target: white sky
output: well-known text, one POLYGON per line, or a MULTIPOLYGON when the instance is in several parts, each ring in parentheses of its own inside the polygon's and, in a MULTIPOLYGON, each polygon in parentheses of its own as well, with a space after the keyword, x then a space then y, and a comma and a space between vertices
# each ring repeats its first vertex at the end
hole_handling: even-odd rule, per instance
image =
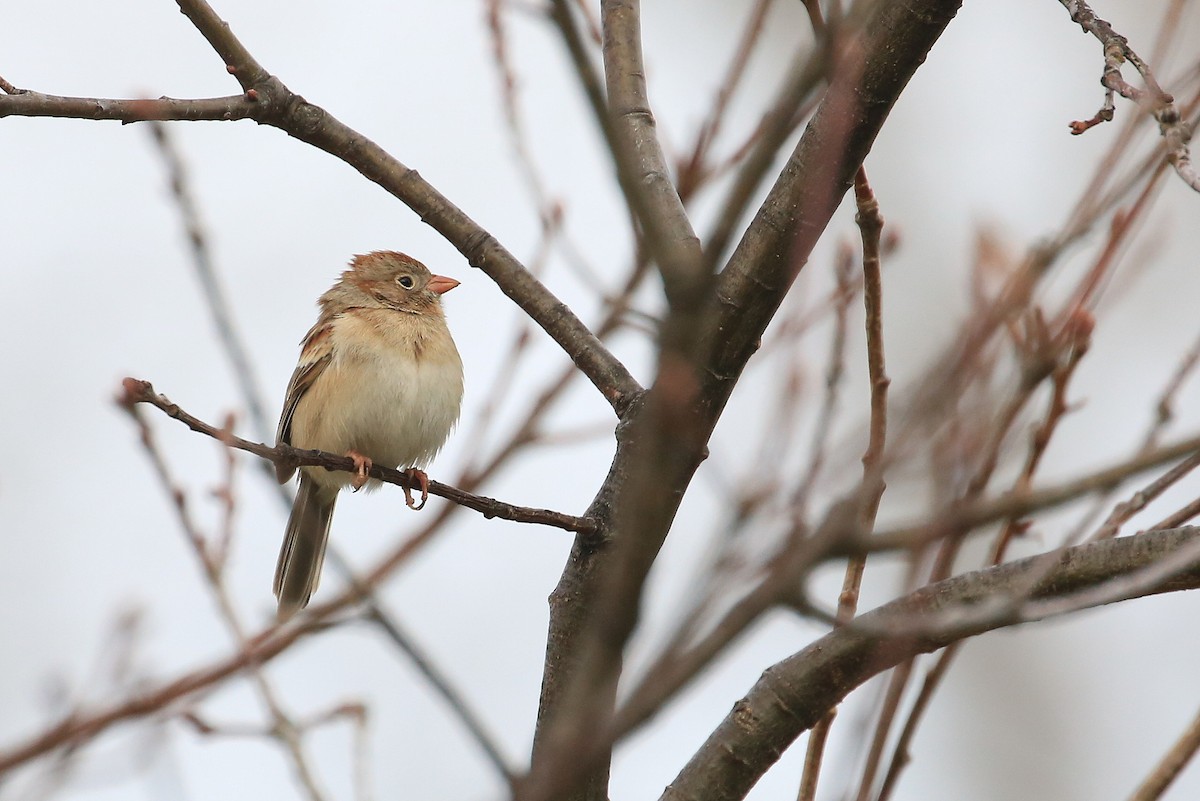
MULTIPOLYGON (((95 669, 115 618, 130 607, 146 609, 139 669, 160 678, 228 652, 230 644, 130 423, 111 402, 123 375, 145 378, 189 411, 213 422, 240 401, 214 337, 147 130, 113 123, 9 118, 0 121, 2 255, 0 259, 0 364, 8 378, 0 398, 0 546, 0 750, 46 721, 53 686, 93 703, 106 696, 95 669)), ((1066 123, 1092 115, 1100 102, 1100 50, 1052 0, 967 3, 899 103, 867 164, 887 222, 902 233, 903 248, 886 270, 890 369, 900 387, 953 330, 963 304, 974 226, 988 223, 1019 243, 1052 233, 1116 126, 1069 137, 1066 123)), ((1199 707, 1195 597, 1149 600, 972 641, 936 702, 896 799, 1093 799, 1127 795, 1199 707)), ((464 283, 446 301, 469 381, 463 427, 429 473, 452 478, 517 314, 504 296, 406 208, 343 164, 276 131, 246 123, 173 124, 210 232, 212 246, 271 410, 277 409, 317 299, 353 252, 401 248, 464 283)), ((417 170, 522 259, 531 257, 539 232, 505 134, 480 2, 376 3, 220 3, 216 7, 265 67, 417 170)), ((546 602, 570 545, 567 535, 459 514, 454 527, 389 583, 384 596, 480 712, 516 764, 523 763, 532 733, 544 644, 546 602)), ((1143 432, 1151 400, 1196 332, 1198 197, 1172 181, 1145 231, 1169 244, 1131 254, 1145 274, 1110 297, 1075 393, 1087 406, 1066 424, 1045 468, 1049 477, 1120 458, 1143 432)), ((238 91, 211 50, 170 1, 65 2, 7 7, 0 31, 0 74, 16 85, 56 94, 211 96, 238 91)), ((380 797, 490 799, 501 792, 487 765, 408 665, 364 626, 306 641, 270 668, 290 710, 302 716, 352 698, 370 703, 374 787, 380 797)), ((627 264, 622 212, 595 132, 550 27, 516 14, 511 25, 532 144, 552 192, 566 199, 571 231, 604 276, 627 264)), ((291 797, 289 768, 279 749, 254 740, 198 738, 174 724, 166 746, 138 769, 137 728, 123 727, 98 741, 61 797, 74 799, 291 797)), ((613 798, 654 797, 765 666, 804 645, 817 629, 778 617, 760 628, 616 758, 613 798)), ((647 3, 644 27, 651 95, 667 142, 684 143, 706 107, 733 28, 724 3, 647 3)), ((721 500, 715 479, 747 470, 750 415, 728 415, 653 580, 648 627, 659 632, 681 605, 721 500)), ((520 504, 581 512, 608 466, 611 447, 605 441, 529 454, 484 492, 520 504)), ((243 458, 231 592, 256 626, 271 615, 270 579, 286 513, 243 458)), ((341 502, 332 536, 357 565, 365 565, 421 523, 394 493, 382 492, 341 502)), ((207 493, 222 480, 222 458, 213 443, 147 412, 197 517, 211 528, 219 511, 207 493)), ((333 798, 351 798, 351 740, 344 726, 311 738, 319 774, 333 798)), ((1096 9, 1148 54, 1157 4, 1097 0, 1096 9)), ((201 707, 214 722, 248 723, 260 715, 256 697, 241 683, 215 695, 201 707)), ((514 415, 565 359, 541 336, 534 361, 519 376, 523 396, 504 410, 514 415)), ((610 422, 607 408, 582 385, 553 417, 558 426, 610 422)), ((858 731, 853 704, 838 720, 825 791, 832 794, 858 731)), ((802 743, 756 789, 753 799, 794 797, 802 743)), ((559 263, 545 280, 589 320, 597 309, 585 285, 559 263)), ((851 214, 841 212, 812 264, 825 266, 832 241, 853 232, 851 214)), ((1195 387, 1181 396, 1179 434, 1200 424, 1195 387)), ((646 348, 626 336, 617 349, 645 377, 646 348)), ((770 31, 784 64, 791 4, 770 31)), ((1200 795, 1200 771, 1189 771, 1169 798, 1200 795)), ((771 91, 770 64, 755 65, 760 93, 771 91)), ((736 402, 754 404, 753 377, 736 402)), ((1194 17, 1180 42, 1199 41, 1194 17)))

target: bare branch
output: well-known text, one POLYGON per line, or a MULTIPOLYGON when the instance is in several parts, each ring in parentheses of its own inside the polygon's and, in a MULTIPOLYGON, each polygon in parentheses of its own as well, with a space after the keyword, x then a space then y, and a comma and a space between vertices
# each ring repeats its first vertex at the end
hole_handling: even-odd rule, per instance
POLYGON ((1200 713, 1190 723, 1187 728, 1167 753, 1130 797, 1129 801, 1155 801, 1162 796, 1200 749, 1200 713))
MULTIPOLYGON (((348 457, 318 451, 298 449, 283 445, 273 447, 244 440, 214 427, 189 414, 164 396, 157 394, 149 382, 126 377, 123 382, 123 393, 120 402, 125 405, 148 403, 197 432, 217 439, 231 447, 248 452, 275 463, 283 463, 295 466, 319 466, 327 469, 351 472, 355 469, 353 460, 348 457)), ((596 530, 593 521, 549 510, 521 507, 463 491, 431 480, 428 485, 430 493, 479 512, 488 518, 498 518, 520 522, 541 524, 576 532, 590 532, 596 530)), ((401 471, 376 465, 369 470, 371 478, 412 490, 410 479, 401 471)))
MULTIPOLYGON (((865 680, 918 654, 931 652, 963 639, 1019 622, 1028 622, 1068 610, 1044 608, 1017 618, 1010 616, 959 614, 952 610, 1002 608, 1033 572, 1044 569, 1044 557, 1034 557, 934 583, 861 616, 851 625, 834 630, 796 654, 771 667, 725 719, 662 795, 662 801, 731 801, 743 797, 790 743, 865 680), (945 622, 941 626, 913 628, 912 623, 929 619, 944 614, 945 622)), ((1187 545, 1192 547, 1190 566, 1173 565, 1173 573, 1103 601, 1108 602, 1200 587, 1199 529, 1187 528, 1091 543, 1064 550, 1053 570, 1042 580, 1034 597, 1043 601, 1072 598, 1083 588, 1099 587, 1167 560, 1187 545)))
MULTIPOLYGON (((124 404, 123 408, 138 426, 141 441, 164 491, 173 502, 176 516, 198 562, 221 617, 240 652, 248 648, 244 627, 229 595, 223 576, 223 554, 213 548, 204 536, 190 511, 185 495, 176 482, 151 430, 135 404, 124 404)), ((270 717, 270 724, 265 734, 277 741, 288 754, 297 780, 311 801, 323 801, 325 795, 320 788, 301 739, 299 727, 284 711, 278 697, 277 691, 257 662, 247 665, 247 672, 270 717)), ((226 515, 231 515, 234 503, 231 474, 225 490, 226 515)), ((226 465, 232 474, 233 462, 230 458, 226 465)))
POLYGON ((711 349, 703 394, 709 403, 722 408, 746 362, 757 348, 763 332, 826 226, 899 94, 958 9, 959 0, 906 0, 872 5, 870 18, 859 29, 846 31, 847 41, 834 67, 829 89, 784 169, 717 281, 719 309, 708 330, 711 349))
POLYGON ((1167 161, 1174 167, 1178 175, 1194 190, 1200 191, 1200 175, 1192 164, 1188 143, 1191 137, 1190 127, 1180 114, 1173 97, 1162 89, 1149 66, 1130 46, 1127 39, 1114 31, 1110 24, 1097 16, 1084 0, 1059 0, 1074 21, 1103 45, 1105 64, 1102 82, 1106 89, 1106 97, 1103 107, 1091 120, 1071 123, 1072 134, 1081 134, 1098 123, 1112 120, 1114 111, 1113 92, 1142 105, 1150 112, 1158 123, 1163 138, 1167 161), (1126 82, 1121 73, 1121 65, 1126 62, 1132 64, 1146 85, 1146 90, 1140 90, 1126 82))
POLYGON ((343 596, 338 604, 326 604, 315 606, 295 624, 280 629, 270 628, 249 639, 246 648, 164 684, 143 689, 131 697, 86 713, 74 713, 30 738, 0 751, 0 775, 17 766, 60 748, 76 746, 93 738, 119 723, 149 716, 157 713, 171 704, 217 685, 254 665, 265 664, 302 637, 323 629, 329 615, 340 610, 353 600, 353 596, 343 596))
POLYGON ((116 99, 58 96, 27 90, 0 95, 0 118, 11 116, 47 117, 118 121, 128 123, 152 120, 169 121, 231 121, 256 118, 262 109, 248 95, 198 99, 180 99, 165 97, 154 99, 116 99))
POLYGON ((727 119, 727 109, 744 76, 751 56, 755 51, 773 0, 755 0, 736 50, 730 62, 705 120, 699 129, 689 155, 677 165, 678 192, 685 204, 704 182, 714 174, 708 163, 708 158, 712 147, 727 119))
POLYGON ((691 225, 679 194, 671 180, 656 130, 656 124, 648 98, 641 41, 640 0, 602 0, 603 52, 612 128, 612 150, 638 218, 644 231, 648 248, 656 258, 663 276, 665 290, 672 308, 695 308, 708 286, 701 261, 700 243, 691 225))
POLYGON ((161 121, 155 120, 148 123, 155 144, 167 170, 169 185, 179 211, 192 257, 191 262, 205 295, 206 304, 211 314, 222 348, 229 360, 257 436, 267 436, 271 429, 254 373, 242 339, 237 333, 229 303, 214 264, 200 212, 190 188, 186 166, 166 126, 161 121))
MULTIPOLYGON (((860 166, 854 177, 854 190, 857 209, 856 220, 862 239, 867 363, 870 389, 868 446, 862 457, 863 477, 859 498, 858 529, 864 531, 873 530, 885 486, 884 476, 887 423, 887 393, 890 381, 886 373, 885 346, 883 335, 882 306, 881 236, 883 221, 877 200, 869 184, 865 168, 860 166)), ((837 625, 848 625, 857 613, 867 554, 852 554, 848 560, 837 604, 837 625)), ((833 714, 827 714, 818 722, 806 754, 805 773, 801 781, 801 796, 813 797, 822 756, 822 748, 833 720, 833 714)), ((868 762, 868 771, 874 763, 868 762)))
MULTIPOLYGON (((261 67, 204 0, 177 0, 183 11, 225 61, 227 67, 247 92, 242 100, 257 122, 271 125, 342 160, 401 200, 466 256, 469 263, 485 272, 502 290, 560 345, 621 417, 643 390, 627 369, 574 314, 493 237, 421 177, 370 140, 293 92, 261 67)), ((224 119, 224 106, 216 117, 215 101, 201 101, 201 107, 180 106, 193 101, 86 101, 69 109, 77 114, 67 114, 63 103, 29 101, 29 93, 0 95, 0 116, 16 113, 18 108, 26 116, 70 116, 137 121, 149 119, 224 119), (114 102, 125 116, 104 108, 114 102)))
POLYGON ((753 143, 734 179, 713 229, 706 239, 703 247, 707 269, 715 269, 733 239, 751 201, 768 172, 774 164, 780 148, 797 127, 800 109, 825 76, 827 65, 827 44, 821 43, 816 51, 797 54, 775 101, 760 121, 753 139, 753 143))
POLYGON ((1200 436, 1195 436, 1133 457, 1117 464, 1060 484, 1026 492, 1009 493, 990 500, 982 500, 961 508, 947 511, 944 515, 922 524, 887 530, 865 537, 854 546, 877 550, 915 547, 939 539, 951 530, 973 528, 995 521, 1061 505, 1089 494, 1113 488, 1134 475, 1170 462, 1196 456, 1200 449, 1200 436))

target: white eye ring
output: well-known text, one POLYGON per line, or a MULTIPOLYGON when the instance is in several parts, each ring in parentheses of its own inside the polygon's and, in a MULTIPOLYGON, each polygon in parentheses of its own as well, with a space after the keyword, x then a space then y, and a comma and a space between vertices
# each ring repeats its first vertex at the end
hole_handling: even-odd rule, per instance
POLYGON ((396 282, 403 288, 407 290, 413 288, 414 282, 411 276, 407 275, 401 275, 396 278, 396 282))

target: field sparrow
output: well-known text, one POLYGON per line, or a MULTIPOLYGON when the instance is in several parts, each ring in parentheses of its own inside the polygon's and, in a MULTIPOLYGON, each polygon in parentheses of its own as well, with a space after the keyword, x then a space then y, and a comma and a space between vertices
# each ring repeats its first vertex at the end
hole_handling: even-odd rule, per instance
MULTIPOLYGON (((398 252, 375 252, 355 257, 336 284, 319 298, 320 318, 303 339, 299 363, 291 377, 277 433, 277 442, 351 456, 358 470, 353 473, 303 466, 273 581, 281 619, 305 607, 317 586, 337 494, 348 483, 356 489, 380 484, 366 475, 372 463, 407 469, 422 491, 421 505, 415 505, 410 491, 405 491, 408 506, 420 509, 428 496, 428 478, 420 469, 440 450, 458 417, 463 393, 462 363, 442 313, 441 295, 459 285, 455 279, 433 274, 421 263, 398 252)), ((276 466, 280 483, 288 481, 295 469, 276 466)))

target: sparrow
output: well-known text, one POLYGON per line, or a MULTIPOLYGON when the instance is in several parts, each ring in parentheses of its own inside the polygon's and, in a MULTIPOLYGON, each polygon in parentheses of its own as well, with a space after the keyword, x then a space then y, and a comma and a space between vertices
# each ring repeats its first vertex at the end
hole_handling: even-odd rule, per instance
MULTIPOLYGON (((432 274, 426 266, 401 252, 379 251, 355 256, 338 281, 319 298, 320 318, 302 340, 299 362, 290 379, 275 442, 350 456, 357 469, 352 473, 309 466, 300 468, 299 486, 287 524, 274 578, 274 589, 281 621, 304 607, 317 587, 338 492, 346 486, 376 488, 380 482, 367 476, 373 463, 405 470, 421 491, 421 504, 415 504, 411 491, 405 488, 406 505, 419 510, 428 498, 428 478, 422 469, 440 450, 459 417, 464 385, 462 362, 443 314, 441 296, 460 284, 455 279, 432 274)), ((288 482, 296 468, 277 463, 276 474, 280 484, 288 482)))

